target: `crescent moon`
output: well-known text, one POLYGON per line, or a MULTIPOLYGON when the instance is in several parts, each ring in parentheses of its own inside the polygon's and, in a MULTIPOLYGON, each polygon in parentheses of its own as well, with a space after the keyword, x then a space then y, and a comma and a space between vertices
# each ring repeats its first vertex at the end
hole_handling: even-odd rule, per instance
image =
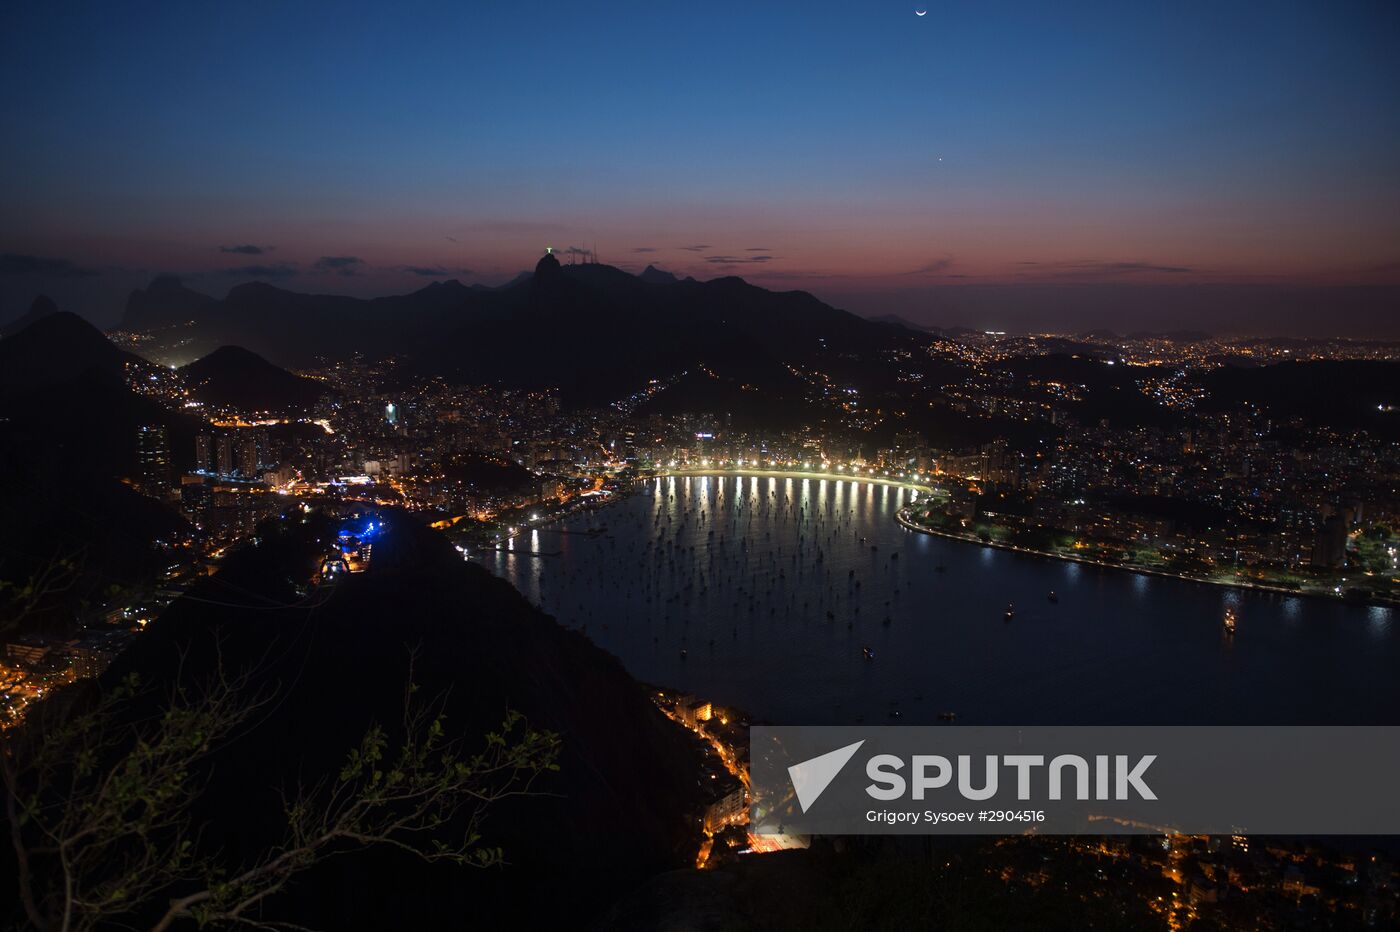
POLYGON ((921 17, 926 16, 927 10, 915 10, 916 15, 921 17))

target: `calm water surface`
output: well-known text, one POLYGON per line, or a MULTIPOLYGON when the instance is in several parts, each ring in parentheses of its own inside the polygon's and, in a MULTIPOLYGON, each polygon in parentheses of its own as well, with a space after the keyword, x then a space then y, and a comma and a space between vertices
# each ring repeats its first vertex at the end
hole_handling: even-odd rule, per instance
POLYGON ((654 480, 627 500, 526 534, 512 542, 515 553, 486 553, 479 560, 569 627, 580 628, 643 681, 678 688, 783 724, 935 722, 941 712, 955 712, 959 723, 1022 724, 1323 723, 1400 723, 1400 614, 1391 609, 1233 590, 1021 555, 906 531, 893 517, 917 492, 867 483, 791 478, 692 477, 654 480), (1225 638, 1221 622, 1228 607, 1239 618, 1236 637, 1225 638))

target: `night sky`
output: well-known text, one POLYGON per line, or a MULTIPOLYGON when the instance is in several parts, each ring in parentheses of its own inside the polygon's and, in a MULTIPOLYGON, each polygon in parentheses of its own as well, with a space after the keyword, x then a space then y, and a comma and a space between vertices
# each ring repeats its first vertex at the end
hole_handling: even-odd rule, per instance
POLYGON ((6 130, 0 153, 0 320, 18 316, 40 290, 105 325, 116 322, 126 291, 166 272, 214 295, 253 278, 300 290, 370 295, 403 292, 443 277, 496 284, 531 266, 544 247, 597 249, 603 261, 637 271, 648 263, 703 279, 735 273, 770 288, 801 288, 859 314, 896 312, 924 322, 1019 328, 1219 326, 1247 331, 1400 334, 1400 2, 934 3, 918 18, 913 5, 889 3, 470 3, 407 4, 22 2, 0 6, 0 123, 6 130))

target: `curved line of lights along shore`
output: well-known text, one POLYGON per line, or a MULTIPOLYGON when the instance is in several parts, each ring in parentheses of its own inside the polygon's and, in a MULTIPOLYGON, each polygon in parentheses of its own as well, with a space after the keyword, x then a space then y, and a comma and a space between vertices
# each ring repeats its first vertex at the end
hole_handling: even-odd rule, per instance
POLYGON ((718 476, 750 476, 768 478, 796 478, 829 481, 843 481, 862 482, 902 487, 929 494, 937 494, 945 491, 932 484, 933 476, 921 474, 890 474, 886 471, 864 470, 854 467, 847 471, 840 467, 834 472, 805 469, 786 470, 779 468, 752 466, 741 466, 704 465, 697 467, 663 467, 647 478, 718 476))

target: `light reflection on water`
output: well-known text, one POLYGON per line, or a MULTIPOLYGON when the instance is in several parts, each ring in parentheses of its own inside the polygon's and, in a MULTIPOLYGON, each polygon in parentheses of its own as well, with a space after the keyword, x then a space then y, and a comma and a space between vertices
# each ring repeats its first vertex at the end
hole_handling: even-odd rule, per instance
POLYGON ((658 479, 624 502, 536 530, 512 544, 513 553, 488 553, 480 560, 569 627, 580 628, 645 682, 685 689, 767 720, 786 723, 888 722, 896 709, 902 722, 934 722, 943 710, 968 723, 1400 723, 1400 646, 1394 610, 1227 589, 1021 555, 905 531, 893 517, 912 495, 904 488, 840 480, 748 477, 658 479), (1222 636, 1225 607, 1236 610, 1239 630, 1233 639, 1222 636))

